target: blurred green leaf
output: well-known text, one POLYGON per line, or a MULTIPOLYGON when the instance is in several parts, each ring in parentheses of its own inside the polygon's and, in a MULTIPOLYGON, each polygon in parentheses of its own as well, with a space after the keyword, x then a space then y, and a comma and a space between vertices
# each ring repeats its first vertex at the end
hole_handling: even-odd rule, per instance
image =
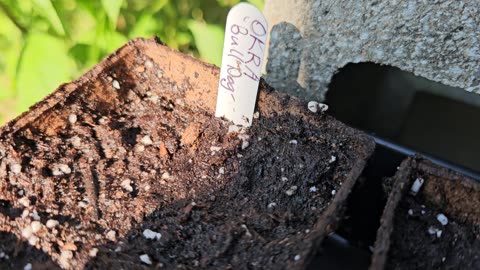
POLYGON ((15 110, 19 112, 36 102, 55 89, 61 83, 77 77, 97 63, 106 55, 112 52, 127 42, 127 38, 157 36, 170 47, 195 56, 220 66, 226 18, 229 8, 240 2, 249 2, 261 8, 265 0, 103 0, 98 1, 86 0, 35 0, 31 1, 9 0, 0 0, 0 124, 7 119, 11 119, 15 110))
POLYGON ((157 0, 159 1, 154 1, 152 2, 152 6, 150 8, 151 12, 157 12, 161 9, 167 4, 168 4, 169 0, 157 0))
POLYGON ((240 0, 217 0, 217 1, 221 6, 226 7, 231 7, 240 2, 240 0))
POLYGON ((264 4, 264 0, 248 0, 246 1, 257 7, 259 10, 263 11, 264 4))
POLYGON ((125 44, 128 40, 125 36, 120 33, 113 31, 111 32, 107 32, 106 35, 106 41, 105 54, 109 54, 113 52, 117 49, 125 44))
POLYGON ((224 32, 223 28, 217 25, 213 25, 205 24, 192 20, 188 22, 188 26, 194 37, 196 45, 200 53, 201 57, 205 60, 218 66, 220 66, 221 62, 223 46, 224 32))
POLYGON ((67 54, 67 48, 64 41, 44 33, 37 33, 33 32, 28 35, 24 49, 20 61, 17 76, 17 91, 18 95, 17 106, 17 112, 22 112, 28 109, 33 104, 41 99, 54 90, 62 83, 69 81, 71 78, 71 74, 74 69, 74 64, 67 54))
POLYGON ((118 19, 123 2, 123 0, 101 0, 102 5, 108 17, 112 27, 112 29, 116 29, 116 27, 118 19))
POLYGON ((58 35, 65 35, 65 30, 55 8, 50 0, 34 0, 34 3, 40 12, 43 16, 50 24, 58 35))
POLYGON ((10 19, 4 14, 0 12, 0 33, 0 100, 13 97, 15 95, 15 91, 14 87, 16 70, 22 44, 22 36, 20 31, 10 19))
POLYGON ((78 43, 71 48, 69 49, 68 54, 72 59, 74 59, 77 64, 77 66, 81 67, 87 64, 88 62, 88 56, 87 58, 90 49, 90 45, 86 44, 78 43))
POLYGON ((130 38, 141 37, 149 37, 155 34, 159 29, 158 30, 159 25, 158 24, 153 17, 151 13, 147 13, 141 14, 136 22, 133 26, 128 35, 130 38))

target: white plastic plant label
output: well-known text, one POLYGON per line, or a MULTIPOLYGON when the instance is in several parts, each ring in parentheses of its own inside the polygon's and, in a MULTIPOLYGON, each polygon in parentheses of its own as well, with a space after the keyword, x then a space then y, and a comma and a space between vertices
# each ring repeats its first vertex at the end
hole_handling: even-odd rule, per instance
POLYGON ((268 29, 266 20, 262 13, 253 5, 245 3, 240 3, 233 7, 229 13, 227 18, 222 63, 220 74, 215 117, 224 117, 237 125, 247 127, 251 126, 255 107, 266 40, 268 33, 268 29))

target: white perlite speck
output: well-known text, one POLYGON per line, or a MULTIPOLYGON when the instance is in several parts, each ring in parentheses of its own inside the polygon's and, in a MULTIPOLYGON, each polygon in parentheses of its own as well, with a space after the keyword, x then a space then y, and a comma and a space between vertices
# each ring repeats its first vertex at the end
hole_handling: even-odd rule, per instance
POLYGON ((144 263, 150 265, 152 264, 152 262, 149 256, 150 255, 144 254, 142 255, 140 255, 140 260, 144 263))
POLYGON ((267 207, 269 208, 273 208, 277 206, 278 205, 274 202, 270 202, 272 203, 269 203, 267 207))
POLYGON ((68 118, 68 119, 71 124, 75 124, 77 121, 77 115, 75 114, 70 114, 68 118))
POLYGON ((414 210, 410 209, 408 211, 408 215, 412 216, 414 212, 412 211, 414 210))
POLYGON ((219 174, 223 174, 221 175, 225 174, 225 168, 224 167, 220 167, 219 170, 219 174))
POLYGON ((431 235, 435 235, 438 237, 436 238, 440 238, 442 234, 442 230, 440 230, 434 227, 429 227, 428 232, 431 235))
POLYGON ((330 160, 329 161, 330 164, 336 161, 338 159, 334 156, 331 156, 330 160))
POLYGON ((438 217, 436 217, 439 222, 444 226, 448 224, 448 218, 443 214, 441 213, 436 216, 438 217))
POLYGON ((33 210, 33 212, 29 214, 34 220, 38 221, 40 220, 40 216, 39 216, 37 211, 35 210, 33 210))
POLYGON ((156 232, 149 229, 147 229, 143 231, 143 234, 146 239, 154 239, 159 240, 161 237, 162 236, 161 233, 156 232))
POLYGON ((10 166, 11 171, 15 174, 17 174, 21 173, 22 167, 20 164, 14 164, 10 166))
POLYGON ((297 145, 298 143, 298 141, 296 140, 291 140, 290 139, 289 144, 297 145))
POLYGON ((32 232, 35 233, 39 232, 43 226, 41 223, 42 222, 37 221, 33 221, 30 225, 32 229, 32 232))
POLYGON ((27 263, 24 267, 23 269, 26 270, 32 270, 32 264, 31 263, 27 263))
POLYGON ((23 197, 19 199, 18 202, 19 203, 25 207, 29 207, 30 205, 30 201, 27 197, 23 197))
POLYGON ((300 260, 301 256, 297 254, 294 258, 295 262, 296 261, 300 260))
POLYGON ((424 182, 424 179, 422 178, 417 178, 414 182, 411 187, 410 192, 412 195, 416 195, 422 186, 424 182))
POLYGON ((53 228, 59 225, 59 221, 51 219, 49 219, 46 223, 46 227, 51 229, 52 228, 53 228))
POLYGON ((27 239, 31 237, 29 236, 32 236, 33 233, 32 228, 29 224, 28 226, 23 229, 22 232, 22 236, 27 239))
POLYGON ((89 256, 92 257, 96 257, 96 256, 98 252, 98 248, 92 248, 89 252, 89 256))
POLYGON ((65 174, 69 174, 71 173, 71 169, 68 165, 64 164, 60 164, 58 168, 65 174))
POLYGON ((108 118, 106 116, 102 116, 98 121, 99 124, 102 125, 106 124, 108 118))
POLYGON ((336 190, 334 190, 336 189, 332 190, 331 194, 334 195, 336 194, 336 190))
POLYGON ((81 139, 77 136, 75 136, 71 138, 71 142, 73 147, 77 149, 81 147, 82 146, 81 143, 81 139))
POLYGON ((211 146, 210 149, 211 152, 217 152, 221 150, 222 148, 223 147, 215 146, 211 146))
POLYGON ((313 192, 317 192, 318 189, 314 186, 310 187, 309 191, 313 193, 313 192))
POLYGON ((129 192, 133 192, 133 186, 132 188, 131 183, 132 181, 130 179, 126 179, 121 182, 121 187, 125 190, 129 192))
POLYGON ((52 170, 52 174, 55 176, 57 176, 65 174, 70 174, 71 172, 71 168, 66 164, 56 164, 52 170))
POLYGON ((80 201, 78 204, 79 207, 83 208, 87 208, 88 207, 88 203, 84 201, 80 201))
POLYGON ((169 179, 170 178, 170 174, 168 172, 164 172, 161 177, 161 179, 169 179))
POLYGON ((241 148, 242 150, 246 149, 249 145, 249 142, 250 136, 245 134, 240 134, 239 133, 238 138, 241 139, 242 143, 241 148))
POLYGON ((329 108, 330 107, 326 104, 320 103, 319 102, 318 107, 322 113, 323 112, 324 112, 328 110, 329 108))
POLYGON ((113 80, 112 82, 112 86, 116 89, 119 90, 120 89, 120 85, 118 81, 117 80, 113 80))
POLYGON ((151 140, 150 136, 147 135, 145 136, 141 139, 141 142, 142 144, 147 146, 148 145, 152 145, 153 143, 152 138, 151 140))
POLYGON ((249 231, 247 226, 244 224, 242 224, 241 227, 246 230, 245 235, 248 237, 252 237, 252 235, 250 231, 249 231))
POLYGON ((37 236, 33 235, 29 237, 28 240, 29 244, 33 246, 34 246, 38 243, 39 239, 37 236))
POLYGON ((295 186, 292 186, 285 192, 287 196, 291 196, 295 194, 298 188, 298 187, 294 185, 295 186))
POLYGON ((107 233, 106 238, 111 241, 116 241, 116 232, 112 230, 111 230, 107 233))
POLYGON ((310 111, 314 113, 319 112, 317 111, 323 112, 327 111, 329 107, 328 106, 328 105, 314 101, 310 101, 307 106, 310 111))
POLYGON ((59 261, 60 265, 64 268, 69 268, 70 264, 70 261, 73 257, 73 252, 69 250, 62 250, 61 253, 59 261))
POLYGON ((318 105, 319 103, 315 101, 310 101, 307 106, 308 108, 311 112, 316 113, 318 110, 318 105))
POLYGON ((249 146, 249 142, 246 140, 242 140, 242 142, 241 149, 244 150, 249 146))

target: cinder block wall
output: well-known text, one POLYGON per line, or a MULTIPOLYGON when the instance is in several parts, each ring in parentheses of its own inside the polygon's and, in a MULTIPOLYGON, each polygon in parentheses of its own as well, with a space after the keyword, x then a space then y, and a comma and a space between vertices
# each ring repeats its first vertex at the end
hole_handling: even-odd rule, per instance
POLYGON ((377 0, 266 0, 264 11, 268 20, 271 33, 266 68, 266 80, 275 87, 308 100, 322 100, 333 75, 342 67, 349 63, 372 62, 393 66, 433 81, 460 88, 473 92, 480 93, 480 0, 377 0))

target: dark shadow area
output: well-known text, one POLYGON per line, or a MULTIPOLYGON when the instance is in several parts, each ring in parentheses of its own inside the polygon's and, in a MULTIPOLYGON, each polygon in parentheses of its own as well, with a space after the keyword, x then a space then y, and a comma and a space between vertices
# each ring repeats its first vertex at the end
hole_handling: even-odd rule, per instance
POLYGON ((324 269, 335 270, 344 270, 342 269, 357 270, 368 269, 370 262, 370 251, 353 246, 345 239, 336 234, 334 234, 327 237, 322 244, 322 254, 314 259, 307 269, 310 270, 324 269))
POLYGON ((477 156, 480 151, 480 126, 477 122, 480 117, 480 95, 467 92, 462 89, 451 87, 425 79, 391 66, 383 66, 372 63, 361 63, 359 64, 349 64, 342 68, 333 78, 326 96, 326 103, 330 106, 329 113, 341 121, 347 124, 363 130, 375 136, 424 154, 479 172, 480 168, 480 162, 477 156))
POLYGON ((11 203, 9 201, 5 200, 0 200, 0 213, 12 220, 21 216, 23 209, 15 207, 13 207, 11 203))
POLYGON ((0 231, 0 269, 4 270, 13 269, 24 269, 28 264, 32 264, 30 269, 39 270, 61 269, 51 258, 48 254, 29 245, 27 241, 23 241, 17 238, 14 234, 0 231))
POLYGON ((474 122, 480 118, 480 96, 457 88, 450 87, 421 78, 397 68, 370 63, 347 64, 333 78, 326 96, 326 103, 330 106, 329 113, 344 123, 368 132, 377 142, 375 153, 364 170, 348 200, 345 216, 335 234, 327 239, 322 246, 323 252, 308 269, 367 269, 370 261, 371 251, 369 250, 374 244, 387 197, 384 190, 385 178, 393 176, 402 160, 408 156, 420 153, 434 157, 437 164, 456 170, 478 179, 478 174, 474 171, 480 171, 480 164, 476 156, 480 151, 480 126, 474 122))
POLYGON ((380 220, 387 198, 388 194, 385 194, 383 186, 385 177, 391 177, 395 174, 397 167, 406 156, 378 144, 374 155, 360 177, 351 194, 348 200, 345 217, 336 233, 349 240, 349 242, 358 247, 368 250, 375 242, 377 230, 380 224, 380 220))
POLYGON ((391 177, 395 174, 397 167, 407 155, 401 153, 383 145, 377 144, 374 155, 372 156, 353 189, 347 201, 347 205, 344 217, 334 235, 328 237, 322 245, 322 251, 310 265, 309 270, 322 269, 367 269, 370 263, 371 256, 371 252, 370 248, 374 245, 376 238, 377 231, 380 225, 380 219, 385 206, 388 194, 385 193, 383 185, 385 177, 391 177))

